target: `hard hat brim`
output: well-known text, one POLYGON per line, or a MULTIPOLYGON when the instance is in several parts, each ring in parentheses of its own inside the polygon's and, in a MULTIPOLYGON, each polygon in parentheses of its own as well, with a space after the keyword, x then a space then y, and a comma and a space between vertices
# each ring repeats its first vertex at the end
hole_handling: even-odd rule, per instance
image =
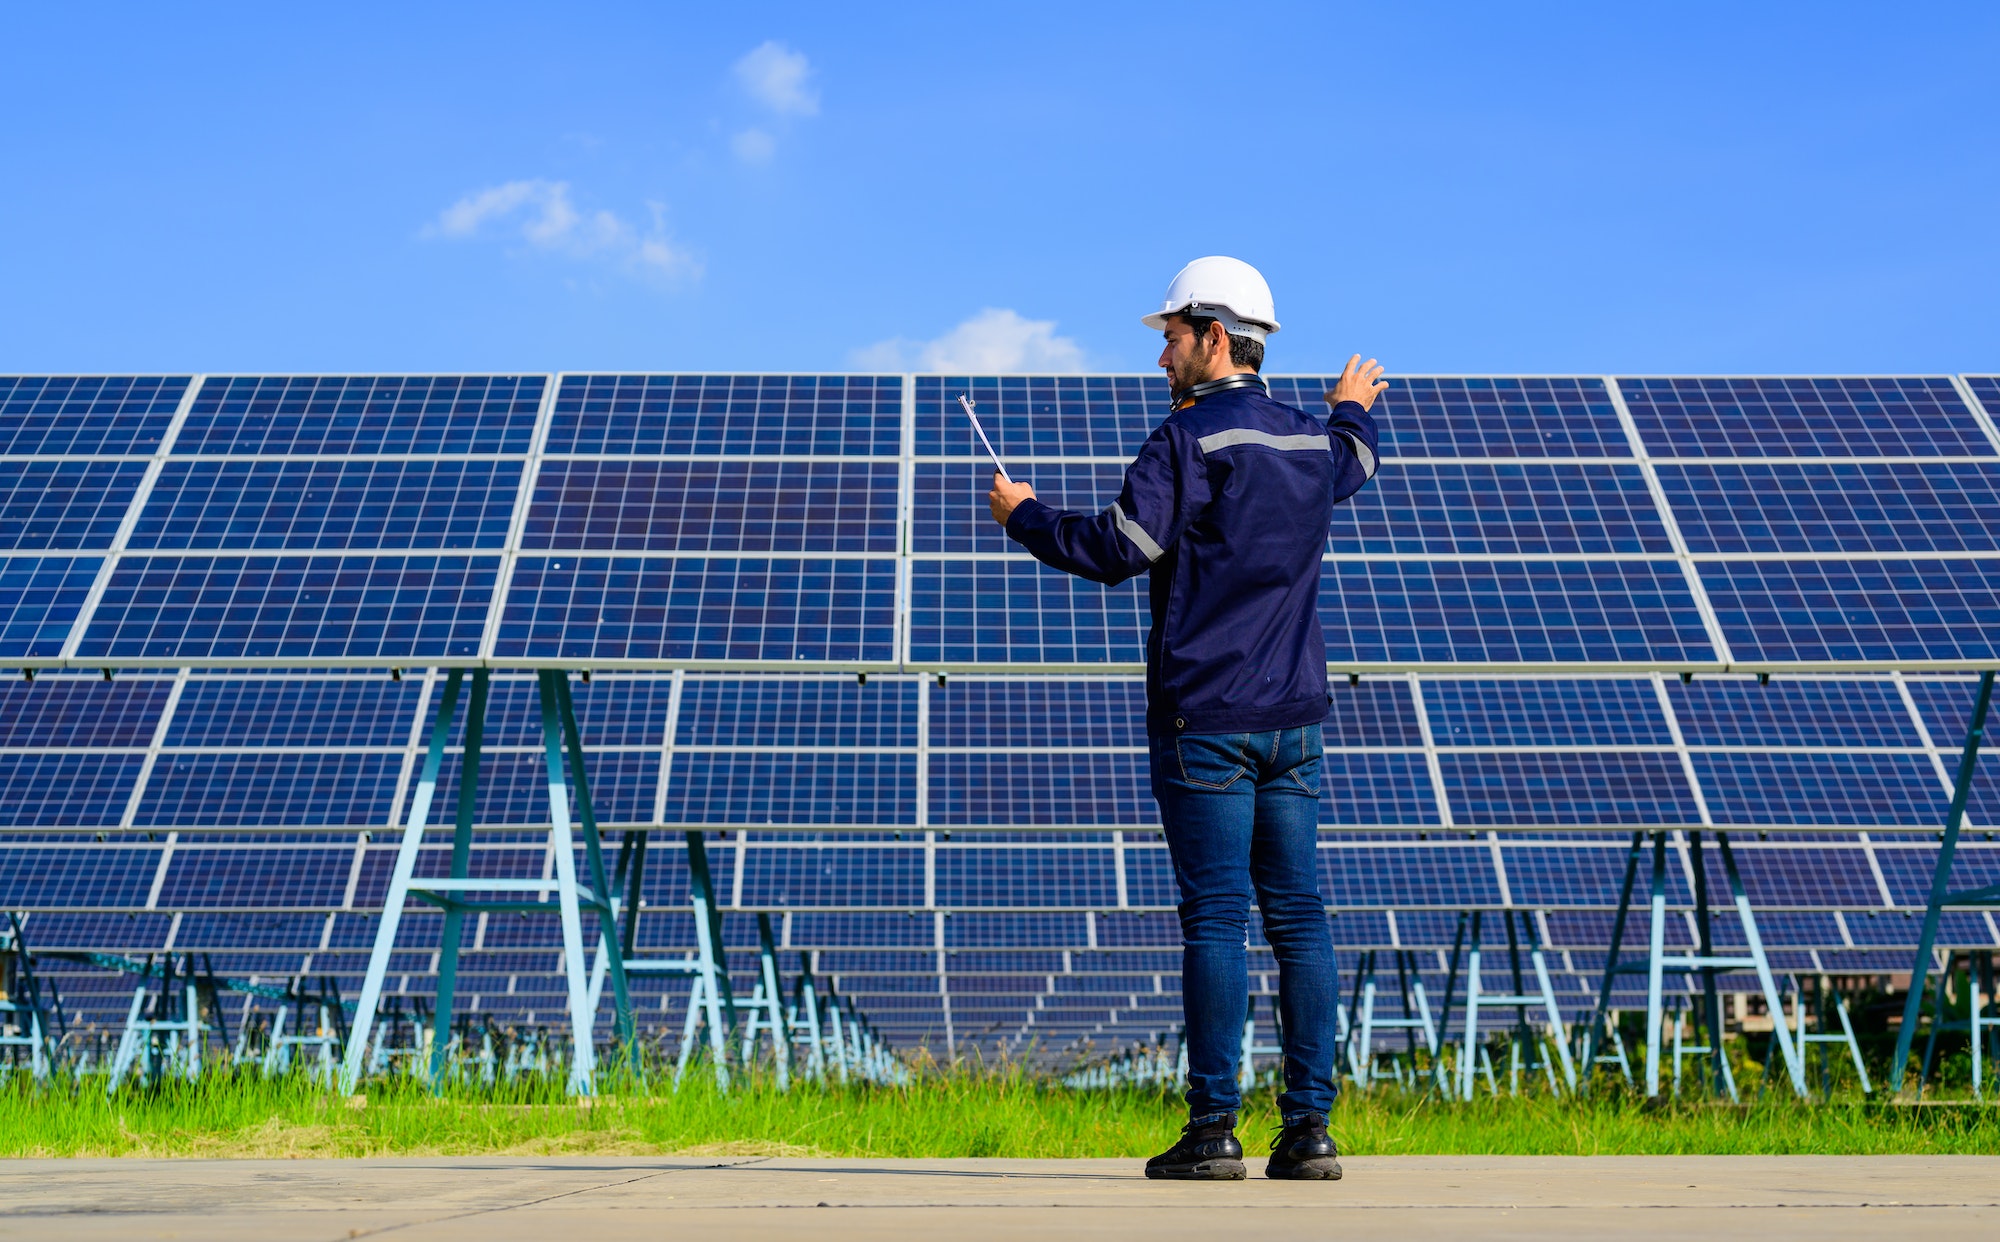
POLYGON ((1248 336, 1258 339, 1279 330, 1278 324, 1243 319, 1224 307, 1207 307, 1194 303, 1187 303, 1142 316, 1141 322, 1147 328, 1163 331, 1173 315, 1194 315, 1218 319, 1230 334, 1248 336))

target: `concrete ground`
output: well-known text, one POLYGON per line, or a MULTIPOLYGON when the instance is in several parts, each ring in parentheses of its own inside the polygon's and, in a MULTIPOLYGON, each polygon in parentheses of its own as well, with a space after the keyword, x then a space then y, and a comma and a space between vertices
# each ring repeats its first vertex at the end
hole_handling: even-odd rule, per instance
POLYGON ((99 1239, 322 1242, 356 1239, 596 1242, 670 1238, 818 1239, 943 1238, 951 1242, 1055 1236, 1096 1240, 1375 1238, 1759 1238, 2000 1238, 2000 1157, 1353 1157, 1342 1182, 1301 1184, 1261 1180, 1203 1185, 1146 1182, 1135 1160, 894 1160, 759 1158, 572 1158, 568 1157, 269 1161, 79 1159, 0 1162, 0 1235, 63 1242, 99 1239))

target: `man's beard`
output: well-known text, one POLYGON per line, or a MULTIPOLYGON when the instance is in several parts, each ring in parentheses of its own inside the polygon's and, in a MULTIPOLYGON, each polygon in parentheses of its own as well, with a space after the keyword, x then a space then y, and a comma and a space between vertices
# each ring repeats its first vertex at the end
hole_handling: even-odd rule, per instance
POLYGON ((1180 363, 1170 368, 1172 394, 1176 397, 1197 385, 1210 380, 1213 369, 1205 352, 1198 354, 1192 354, 1180 363))

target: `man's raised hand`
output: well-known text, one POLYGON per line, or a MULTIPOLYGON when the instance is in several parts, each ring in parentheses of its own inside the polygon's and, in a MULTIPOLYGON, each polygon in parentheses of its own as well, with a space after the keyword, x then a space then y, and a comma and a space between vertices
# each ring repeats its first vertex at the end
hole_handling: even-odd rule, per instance
POLYGON ((1025 483, 1007 481, 997 470, 993 477, 993 485, 988 497, 990 511, 995 521, 1004 526, 1015 507, 1023 500, 1035 496, 1032 486, 1025 483))
POLYGON ((1372 357, 1364 365, 1359 354, 1355 354, 1348 361, 1333 391, 1325 394, 1324 399, 1330 407, 1345 401, 1357 401, 1365 410, 1370 408, 1378 395, 1389 387, 1388 382, 1380 379, 1385 369, 1372 357))

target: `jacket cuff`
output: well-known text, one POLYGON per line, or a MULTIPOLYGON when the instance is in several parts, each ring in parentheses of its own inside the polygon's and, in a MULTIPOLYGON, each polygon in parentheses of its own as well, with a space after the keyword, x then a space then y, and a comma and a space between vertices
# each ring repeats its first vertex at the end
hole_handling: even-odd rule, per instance
POLYGON ((1019 541, 1022 533, 1028 529, 1032 520, 1037 518, 1040 510, 1046 510, 1051 508, 1032 496, 1022 500, 1010 514, 1005 525, 1005 530, 1009 537, 1019 541))
POLYGON ((1360 402, 1352 400, 1344 400, 1335 405, 1332 412, 1336 414, 1348 407, 1352 407, 1356 413, 1366 416, 1368 411, 1360 402))

